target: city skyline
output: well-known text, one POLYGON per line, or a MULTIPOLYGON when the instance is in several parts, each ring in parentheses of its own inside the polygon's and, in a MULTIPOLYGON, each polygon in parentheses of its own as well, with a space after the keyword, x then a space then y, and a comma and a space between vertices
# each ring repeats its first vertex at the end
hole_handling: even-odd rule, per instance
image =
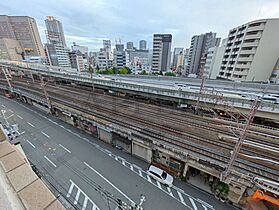
POLYGON ((235 27, 240 24, 256 19, 279 17, 279 11, 276 11, 279 5, 275 0, 268 0, 254 1, 248 0, 244 2, 239 0, 232 2, 212 1, 208 2, 201 0, 190 4, 180 0, 170 2, 164 1, 160 4, 156 1, 149 2, 145 4, 144 1, 129 2, 114 0, 116 1, 98 1, 93 4, 88 1, 75 2, 71 1, 47 2, 40 2, 30 1, 22 3, 21 1, 15 0, 12 6, 9 1, 1 1, 0 6, 0 13, 10 15, 26 15, 35 18, 37 22, 42 42, 46 42, 44 21, 46 16, 52 15, 62 22, 68 46, 75 42, 81 45, 87 45, 89 49, 95 51, 102 47, 102 39, 111 39, 114 45, 116 39, 120 39, 125 43, 131 41, 138 47, 138 41, 142 39, 147 40, 148 49, 152 47, 152 37, 154 33, 171 33, 173 36, 173 41, 172 48, 177 47, 189 47, 192 35, 212 31, 217 32, 218 37, 225 38, 228 34, 229 29, 235 27))

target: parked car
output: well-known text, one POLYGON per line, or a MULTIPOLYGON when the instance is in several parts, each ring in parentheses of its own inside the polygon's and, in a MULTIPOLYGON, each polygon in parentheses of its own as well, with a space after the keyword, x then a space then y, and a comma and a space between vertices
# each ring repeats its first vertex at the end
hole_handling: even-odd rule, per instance
POLYGON ((157 180, 163 184, 168 185, 169 187, 173 186, 173 182, 174 178, 163 170, 155 166, 151 165, 150 165, 148 170, 147 173, 148 175, 157 180))

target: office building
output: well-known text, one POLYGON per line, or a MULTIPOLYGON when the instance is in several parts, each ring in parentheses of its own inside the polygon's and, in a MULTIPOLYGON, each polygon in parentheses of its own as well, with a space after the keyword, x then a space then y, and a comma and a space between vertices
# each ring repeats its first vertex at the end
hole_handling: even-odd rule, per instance
POLYGON ((173 55, 172 64, 172 68, 175 70, 176 69, 178 56, 181 54, 183 54, 183 50, 185 49, 181 48, 174 48, 173 55))
POLYGON ((139 49, 142 50, 146 50, 147 48, 147 44, 146 40, 140 40, 139 43, 139 49))
POLYGON ((119 70, 121 67, 126 66, 126 52, 124 50, 124 45, 119 43, 115 45, 114 54, 114 67, 119 70))
POLYGON ((219 74, 219 78, 227 79, 231 80, 248 81, 265 81, 269 79, 272 73, 274 66, 277 61, 279 53, 279 44, 278 40, 279 28, 279 19, 278 18, 274 19, 264 19, 252 21, 237 27, 230 30, 228 35, 228 39, 219 74))
POLYGON ((108 55, 107 49, 101 48, 99 52, 98 52, 96 56, 96 60, 95 67, 101 70, 105 70, 112 67, 113 65, 113 59, 110 59, 108 55))
POLYGON ((70 50, 63 45, 58 44, 46 43, 45 46, 47 56, 47 60, 49 64, 50 65, 64 67, 71 67, 70 59, 69 58, 69 54, 70 50))
POLYGON ((111 52, 111 40, 103 40, 103 47, 107 52, 111 52))
POLYGON ((63 29, 62 23, 58 20, 57 20, 52 16, 47 16, 46 20, 45 21, 46 27, 47 29, 47 33, 46 33, 49 43, 56 44, 56 43, 60 45, 66 46, 66 42, 63 29))
POLYGON ((85 71, 85 65, 83 57, 83 54, 79 51, 71 51, 73 52, 69 52, 69 56, 71 67, 72 68, 77 69, 78 73, 79 72, 85 71))
POLYGON ((171 49, 172 35, 170 34, 154 34, 153 37, 153 48, 152 67, 152 71, 161 72, 165 72, 169 70, 170 70, 170 63, 171 49))
POLYGON ((16 61, 22 61, 23 57, 22 54, 23 52, 21 47, 18 41, 14 39, 5 38, 1 38, 3 39, 0 39, 0 59, 16 61))
POLYGON ((225 50, 227 39, 224 39, 220 47, 213 47, 209 48, 206 56, 206 60, 204 70, 204 74, 205 78, 214 79, 218 78, 216 77, 218 76, 222 61, 225 50))
POLYGON ((178 75, 182 75, 182 74, 184 70, 184 54, 182 50, 179 54, 178 56, 177 54, 176 63, 175 69, 177 74, 178 75))
POLYGON ((3 38, 7 38, 17 40, 24 53, 24 56, 38 56, 45 57, 43 46, 40 38, 36 22, 34 18, 26 16, 12 16, 0 15, 0 39, 3 38))
POLYGON ((72 51, 78 51, 84 55, 82 56, 86 56, 87 58, 88 54, 88 47, 87 46, 83 46, 79 45, 74 42, 73 41, 73 45, 71 47, 72 51))
POLYGON ((197 75, 201 74, 199 72, 203 72, 206 59, 206 55, 209 48, 216 46, 219 46, 220 42, 220 38, 216 38, 216 33, 209 32, 211 33, 200 34, 202 35, 196 35, 192 37, 191 42, 189 53, 189 57, 188 64, 186 68, 186 74, 197 75))
POLYGON ((126 47, 127 50, 133 50, 134 48, 133 42, 127 42, 126 47))

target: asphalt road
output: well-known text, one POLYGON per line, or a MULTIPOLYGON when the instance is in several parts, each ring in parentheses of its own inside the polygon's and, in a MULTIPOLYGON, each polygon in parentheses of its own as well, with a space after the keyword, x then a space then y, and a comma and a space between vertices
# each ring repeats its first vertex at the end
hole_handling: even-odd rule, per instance
POLYGON ((52 116, 42 112, 34 107, 1 97, 0 98, 0 110, 6 110, 6 117, 13 115, 9 119, 9 123, 18 123, 20 131, 26 132, 20 136, 21 144, 28 158, 39 170, 47 181, 55 188, 71 203, 79 209, 117 209, 117 205, 114 200, 119 199, 128 204, 138 203, 141 195, 145 195, 144 209, 151 210, 170 210, 174 209, 178 210, 182 209, 205 210, 229 210, 234 208, 217 200, 212 196, 189 185, 178 180, 175 180, 174 187, 169 188, 147 176, 145 172, 148 167, 147 163, 116 149, 92 136, 71 126, 52 116))

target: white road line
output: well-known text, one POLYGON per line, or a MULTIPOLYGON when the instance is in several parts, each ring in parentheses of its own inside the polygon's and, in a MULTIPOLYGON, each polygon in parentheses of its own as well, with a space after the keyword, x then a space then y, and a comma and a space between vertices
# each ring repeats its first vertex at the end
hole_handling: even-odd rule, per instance
POLYGON ((173 198, 173 194, 170 188, 171 187, 167 187, 167 189, 171 197, 172 196, 173 198))
POLYGON ((130 165, 130 170, 135 171, 133 169, 133 165, 131 163, 130 165))
POLYGON ((48 157, 44 156, 44 158, 50 162, 54 167, 57 167, 56 164, 53 163, 48 157))
POLYGON ((49 138, 51 137, 44 132, 42 131, 40 132, 48 138, 49 138))
POLYGON ((29 140, 25 140, 34 148, 36 148, 29 140))
POLYGON ((189 199, 194 209, 194 210, 198 210, 198 209, 194 201, 190 196, 189 199))
POLYGON ((137 170, 139 171, 139 174, 142 178, 142 171, 141 170, 137 170))
POLYGON ((186 204, 183 197, 182 196, 181 192, 179 191, 177 191, 177 193, 180 199, 181 203, 186 204))
POLYGON ((17 115, 18 118, 23 119, 20 115, 17 115))
POLYGON ((80 190, 78 189, 75 199, 74 204, 76 205, 78 201, 80 194, 80 190))
POLYGON ((58 125, 62 128, 66 128, 62 125, 58 125))
POLYGON ((114 185, 108 180, 97 171, 88 164, 85 162, 83 163, 92 170, 101 177, 114 188, 120 193, 133 204, 134 204, 136 203, 132 200, 125 194, 114 185))
POLYGON ((36 127, 34 125, 29 122, 26 123, 28 124, 32 127, 36 127))
POLYGON ((147 175, 147 178, 150 183, 152 183, 151 179, 149 175, 147 175))
POLYGON ((209 204, 202 200, 200 200, 199 198, 197 199, 196 200, 201 203, 210 208, 213 208, 213 206, 209 204))
POLYGON ((125 165, 125 161, 123 160, 122 160, 122 165, 126 166, 125 165))
POLYGON ((208 210, 208 208, 206 206, 202 205, 204 209, 204 210, 208 210))
POLYGON ((58 145, 61 147, 69 153, 71 153, 71 151, 62 145, 60 144, 58 145))
POLYGON ((88 199, 89 198, 85 197, 84 200, 82 208, 82 210, 85 210, 87 205, 88 199))
POLYGON ((157 185, 159 189, 162 189, 161 185, 159 181, 156 181, 157 185))
POLYGON ((67 194, 67 197, 70 197, 70 195, 72 192, 74 185, 73 181, 72 183, 71 181, 71 185, 67 194))
POLYGON ((8 110, 12 113, 14 113, 14 111, 10 109, 8 110))
POLYGON ((52 121, 53 124, 58 125, 58 123, 54 121, 52 121))

